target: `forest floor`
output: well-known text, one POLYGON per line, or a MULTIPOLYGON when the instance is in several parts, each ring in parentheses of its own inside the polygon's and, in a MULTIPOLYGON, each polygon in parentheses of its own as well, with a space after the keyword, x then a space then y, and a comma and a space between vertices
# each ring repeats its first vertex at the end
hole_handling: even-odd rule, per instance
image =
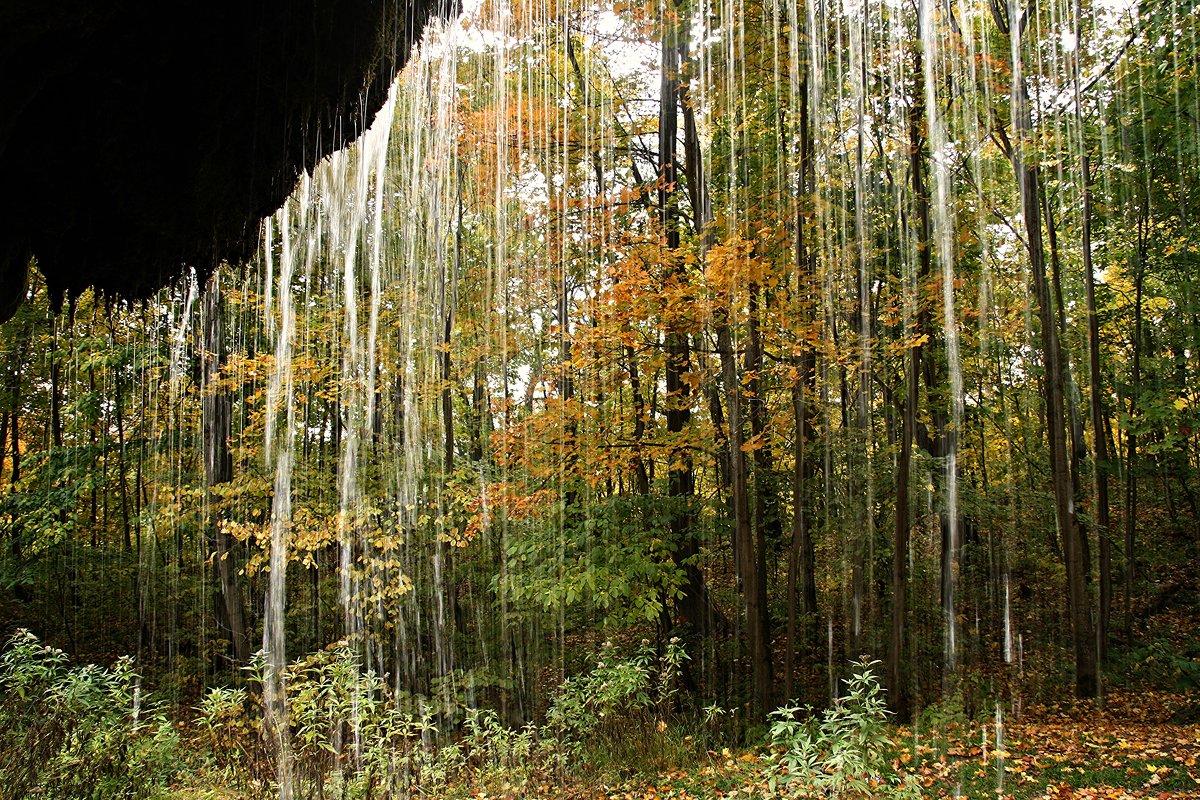
MULTIPOLYGON (((788 784, 781 750, 766 745, 766 729, 723 731, 659 719, 652 713, 610 717, 592 738, 568 744, 545 736, 537 748, 513 749, 522 733, 498 726, 474 734, 463 728, 442 748, 423 748, 419 739, 409 753, 427 761, 427 771, 406 773, 413 800, 751 800, 969 798, 1001 800, 1103 800, 1200 798, 1200 648, 1195 640, 1200 621, 1195 614, 1175 611, 1158 614, 1145 646, 1122 653, 1110 665, 1104 701, 1044 700, 1065 681, 1028 667, 1014 681, 990 680, 985 684, 1004 693, 1000 703, 982 691, 964 706, 962 690, 923 710, 915 726, 891 725, 880 707, 876 715, 841 716, 841 727, 815 747, 817 771, 788 784), (840 741, 851 749, 874 736, 872 765, 867 772, 834 771, 837 762, 840 741), (811 781, 846 774, 864 775, 858 785, 812 790, 811 781), (743 747, 712 743, 747 740, 743 747)), ((242 715, 244 698, 229 707, 239 710, 233 718, 162 715, 162 723, 134 725, 139 741, 118 747, 119 755, 144 754, 121 779, 136 792, 93 794, 97 797, 133 796, 190 800, 258 800, 273 797, 274 770, 265 756, 258 724, 242 715), (161 781, 151 789, 141 768, 157 762, 161 781), (155 724, 161 724, 176 744, 160 749, 155 724)), ((32 796, 60 798, 83 796, 75 793, 13 791, 3 779, 35 776, 43 767, 78 771, 93 761, 102 766, 113 760, 101 749, 111 747, 113 738, 83 736, 87 752, 65 751, 51 763, 23 751, 44 731, 54 732, 52 707, 0 692, 0 800, 32 796)), ((80 728, 79 718, 91 720, 120 739, 129 728, 122 708, 135 697, 116 694, 120 708, 110 709, 105 687, 119 689, 135 675, 86 666, 67 673, 60 665, 57 689, 38 696, 93 698, 62 718, 80 728)), ((301 791, 297 796, 363 800, 404 797, 350 785, 323 750, 322 791, 301 791)), ((18 675, 33 680, 43 664, 35 659, 18 675)), ((30 652, 67 657, 30 639, 30 652)))
MULTIPOLYGON (((945 729, 915 735, 912 727, 891 727, 897 754, 892 766, 924 798, 994 798, 998 800, 1103 800, 1200 798, 1200 692, 1112 692, 1103 703, 1041 707, 1026 711, 1019 719, 1003 719, 1002 749, 996 750, 995 722, 948 725, 945 729)), ((435 794, 414 795, 413 800, 442 796, 480 800, 686 800, 824 797, 832 795, 807 793, 793 786, 788 793, 770 791, 771 753, 763 746, 754 748, 700 752, 685 765, 639 771, 614 767, 568 781, 538 774, 536 768, 517 781, 496 773, 474 785, 453 785, 435 794)), ((217 790, 177 788, 171 795, 196 800, 238 800, 249 795, 217 790)), ((880 792, 837 794, 844 798, 897 797, 882 787, 880 792)))
MULTIPOLYGON (((1200 798, 1200 724, 1173 724, 1168 721, 1182 705, 1180 694, 1111 695, 1105 708, 1041 709, 1004 724, 1004 749, 996 751, 991 726, 971 726, 934 735, 923 741, 908 728, 897 728, 895 734, 900 751, 894 769, 914 776, 923 796, 1009 799, 1126 798, 1200 798)), ((714 754, 713 763, 693 772, 665 772, 656 779, 574 796, 611 800, 767 797, 761 752, 714 754)))
MULTIPOLYGON (((1128 798, 1200 798, 1200 723, 1176 724, 1169 721, 1198 699, 1193 695, 1141 692, 1110 695, 1103 709, 1095 706, 1039 709, 1004 723, 1004 749, 996 751, 993 726, 967 726, 926 738, 914 737, 911 727, 894 729, 899 753, 893 768, 913 776, 922 797, 1069 800, 1122 800, 1128 798)), ((765 776, 765 750, 709 752, 707 762, 613 783, 562 785, 552 781, 522 787, 498 785, 470 790, 467 795, 483 800, 510 800, 535 797, 550 800, 706 800, 710 798, 772 798, 765 776)))

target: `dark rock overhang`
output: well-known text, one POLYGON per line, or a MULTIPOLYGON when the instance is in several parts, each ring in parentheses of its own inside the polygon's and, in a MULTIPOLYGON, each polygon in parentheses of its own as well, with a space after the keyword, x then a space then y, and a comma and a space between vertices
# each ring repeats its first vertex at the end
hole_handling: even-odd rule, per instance
POLYGON ((28 264, 34 258, 54 297, 71 296, 91 287, 106 295, 132 299, 147 297, 192 267, 204 277, 222 261, 244 261, 256 246, 260 219, 281 206, 302 172, 356 137, 384 103, 390 85, 431 16, 449 13, 456 0, 207 0, 178 3, 148 3, 141 0, 0 0, 0 172, 7 190, 0 211, 0 320, 9 318, 24 298, 28 264))

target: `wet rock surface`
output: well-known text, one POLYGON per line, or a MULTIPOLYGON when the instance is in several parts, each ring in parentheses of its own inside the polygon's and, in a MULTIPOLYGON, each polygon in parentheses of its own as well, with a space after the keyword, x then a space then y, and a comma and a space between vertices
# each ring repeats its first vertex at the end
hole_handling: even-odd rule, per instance
POLYGON ((106 294, 131 299, 146 297, 193 267, 203 276, 221 262, 243 260, 256 246, 259 220, 281 206, 302 171, 354 138, 385 101, 390 84, 431 15, 447 12, 449 0, 273 0, 251 3, 222 0, 191 4, 77 0, 53 4, 38 0, 4 0, 0 10, 0 130, 0 171, 8 188, 0 218, 0 318, 8 318, 24 298, 27 266, 33 257, 56 297, 70 296, 91 286, 106 294))

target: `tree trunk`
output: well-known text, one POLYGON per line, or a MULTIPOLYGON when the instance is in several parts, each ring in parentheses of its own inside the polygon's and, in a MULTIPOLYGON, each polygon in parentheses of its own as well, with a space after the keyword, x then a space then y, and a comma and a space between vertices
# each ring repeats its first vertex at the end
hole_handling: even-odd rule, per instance
POLYGON ((1141 387, 1141 357, 1143 337, 1143 291, 1149 231, 1148 211, 1145 203, 1137 221, 1137 232, 1138 240, 1135 285, 1134 327, 1132 349, 1132 371, 1129 403, 1126 451, 1125 522, 1124 553, 1124 621, 1126 646, 1133 646, 1133 630, 1132 595, 1137 575, 1135 551, 1138 505, 1138 437, 1136 429, 1139 415, 1141 387))
POLYGON ((0 479, 3 479, 4 468, 4 464, 7 457, 7 447, 9 432, 9 412, 5 410, 0 413, 0 479))
MULTIPOLYGON (((125 417, 123 403, 123 388, 121 378, 121 369, 113 370, 114 415, 117 431, 117 451, 118 473, 117 478, 122 524, 124 546, 126 553, 134 551, 128 487, 126 480, 127 468, 125 426, 125 417)), ((116 325, 110 308, 107 315, 107 322, 110 338, 110 344, 115 347, 116 343, 116 325)), ((182 560, 182 547, 178 547, 178 557, 182 560)))
POLYGON ((745 354, 745 365, 748 387, 747 408, 751 432, 755 445, 753 452, 754 476, 754 524, 758 549, 762 555, 759 560, 761 601, 765 608, 767 583, 765 555, 768 541, 780 541, 782 534, 773 483, 773 464, 770 447, 771 430, 768 425, 767 412, 762 382, 763 362, 764 357, 760 315, 766 311, 770 298, 769 291, 750 285, 749 293, 748 339, 745 354))
MULTIPOLYGON (((1072 507, 1074 497, 1067 444, 1061 346, 1047 277, 1041 218, 1041 188, 1038 168, 1028 162, 1026 155, 1032 136, 1032 126, 1025 80, 1020 71, 1020 23, 1011 25, 1014 76, 1011 88, 1011 100, 1014 110, 1015 140, 1008 149, 1019 188, 1030 259, 1031 290, 1038 313, 1044 374, 1043 385, 1056 520, 1066 564, 1068 607, 1076 661, 1076 695, 1083 698, 1096 696, 1098 690, 1095 646, 1086 581, 1085 549, 1072 507)), ((1006 19, 1001 27, 1010 27, 1006 19)))
POLYGON ((742 401, 731 331, 726 310, 717 324, 717 341, 728 408, 728 427, 735 548, 737 559, 737 572, 742 594, 753 677, 753 705, 755 718, 761 718, 771 709, 772 675, 771 651, 766 612, 759 583, 759 560, 763 555, 756 546, 749 505, 746 455, 743 449, 744 439, 742 416, 742 401))
POLYGON ((483 355, 476 358, 473 371, 473 380, 469 421, 471 428, 469 437, 470 445, 469 455, 472 462, 478 463, 483 460, 485 443, 484 426, 488 424, 488 420, 486 384, 486 365, 483 355))
POLYGON ((440 369, 441 387, 440 399, 443 428, 443 460, 444 480, 448 480, 453 473, 455 454, 455 438, 453 418, 451 337, 453 322, 453 313, 443 296, 443 337, 440 369))
POLYGON ((205 506, 209 513, 208 528, 218 579, 215 595, 217 616, 227 627, 235 668, 248 664, 250 654, 238 562, 233 539, 220 525, 220 513, 213 507, 218 503, 216 487, 231 482, 233 477, 233 464, 229 446, 231 426, 231 398, 227 390, 219 386, 224 358, 224 320, 218 271, 209 281, 205 297, 204 344, 202 355, 203 392, 201 408, 205 474, 205 506))
POLYGON ((1065 307, 1061 282, 1061 267, 1057 237, 1057 230, 1048 197, 1044 191, 1042 198, 1051 257, 1051 273, 1059 341, 1069 437, 1069 459, 1072 494, 1074 498, 1072 505, 1074 520, 1083 549, 1082 561, 1085 574, 1085 583, 1091 584, 1091 568, 1090 545, 1085 522, 1074 510, 1085 506, 1080 473, 1082 463, 1088 456, 1084 437, 1083 426, 1077 402, 1078 388, 1074 380, 1070 357, 1062 345, 1067 335, 1065 307))
MULTIPOLYGON (((765 554, 756 545, 749 504, 746 457, 743 450, 744 436, 740 386, 729 321, 730 308, 719 311, 716 326, 717 342, 728 411, 727 441, 728 469, 734 530, 735 567, 741 586, 754 684, 754 714, 761 719, 770 710, 772 693, 772 657, 764 586, 760 586, 759 575, 765 568, 765 554)), ((699 238, 702 258, 711 245, 711 210, 704 177, 699 136, 691 103, 687 101, 685 88, 681 81, 675 91, 680 92, 684 113, 685 168, 695 229, 699 238)), ((674 74, 678 82, 678 65, 666 52, 672 48, 664 46, 664 74, 674 74)), ((663 162, 663 185, 674 185, 675 169, 673 160, 663 162)), ((715 393, 710 402, 719 412, 720 398, 715 393)), ((683 24, 673 23, 679 37, 683 36, 683 24)), ((673 125, 671 119, 659 120, 665 125, 673 125)), ((674 138, 672 134, 670 147, 673 153, 674 138)))
MULTIPOLYGON (((684 69, 691 66, 689 37, 685 24, 675 21, 668 25, 664 19, 662 44, 663 50, 659 143, 661 181, 658 199, 666 247, 676 249, 680 243, 678 212, 674 192, 678 179, 676 164, 679 108, 683 109, 684 125, 685 175, 696 233, 705 247, 710 216, 707 189, 702 170, 699 136, 684 69)), ((674 448, 668 454, 668 495, 671 500, 671 535, 676 547, 675 561, 684 571, 685 583, 682 596, 676 601, 676 618, 702 637, 728 625, 712 600, 704 575, 694 561, 699 552, 699 544, 693 531, 692 503, 695 492, 694 464, 688 448, 674 448)), ((680 326, 672 326, 665 333, 666 361, 665 365, 666 411, 667 429, 674 442, 691 421, 691 385, 683 379, 692 371, 691 349, 688 331, 680 326)), ((678 279, 688 280, 681 269, 678 279)))
MULTIPOLYGON (((1090 411, 1094 449, 1093 467, 1096 497, 1096 524, 1099 543, 1099 606, 1097 639, 1101 664, 1107 660, 1112 602, 1111 548, 1111 527, 1108 477, 1109 473, 1107 438, 1104 426, 1105 414, 1103 398, 1104 385, 1100 357, 1100 338, 1095 296, 1095 282, 1091 243, 1091 206, 1089 157, 1082 142, 1080 167, 1083 198, 1082 219, 1082 249, 1086 294, 1086 310, 1088 321, 1088 335, 1090 390, 1090 411)), ((1076 110, 1080 117, 1078 93, 1078 68, 1076 65, 1076 110)))
POLYGON ((808 499, 807 487, 815 472, 815 460, 808 456, 808 446, 816 437, 811 400, 816 394, 816 350, 804 337, 815 323, 813 305, 809 301, 815 279, 815 260, 810 246, 806 221, 811 209, 811 195, 813 162, 811 122, 808 111, 809 89, 808 64, 803 64, 799 87, 800 105, 798 186, 795 214, 795 260, 797 312, 800 325, 799 350, 792 358, 796 373, 791 391, 794 430, 792 488, 793 511, 788 565, 787 594, 787 631, 785 657, 785 695, 793 699, 797 654, 808 642, 815 646, 816 620, 815 551, 806 504, 808 499))
MULTIPOLYGON (((919 383, 922 372, 922 347, 918 338, 922 315, 917 313, 918 330, 912 334, 916 343, 907 348, 905 397, 901 411, 902 422, 896 471, 895 523, 892 566, 893 594, 891 633, 888 668, 889 705, 899 721, 907 721, 911 712, 904 656, 907 615, 907 565, 910 531, 909 506, 909 489, 912 447, 915 434, 916 411, 919 400, 919 383)), ((919 276, 927 276, 931 270, 931 230, 929 197, 925 179, 924 130, 924 105, 920 102, 911 102, 909 111, 910 176, 916 215, 918 271, 919 276)), ((918 47, 914 51, 914 75, 923 75, 922 52, 918 47)), ((916 302, 920 304, 920 279, 915 290, 916 302)))
POLYGON ((58 343, 57 320, 52 319, 50 323, 51 327, 50 377, 51 381, 51 443, 54 448, 63 448, 62 405, 61 364, 58 352, 58 343))

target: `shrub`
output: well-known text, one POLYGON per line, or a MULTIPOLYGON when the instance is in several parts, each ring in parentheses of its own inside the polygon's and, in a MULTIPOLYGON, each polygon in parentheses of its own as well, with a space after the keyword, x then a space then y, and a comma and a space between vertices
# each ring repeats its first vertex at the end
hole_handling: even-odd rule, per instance
POLYGON ((920 796, 913 782, 893 769, 893 744, 886 727, 887 713, 884 693, 872 669, 880 662, 859 661, 847 685, 848 692, 818 716, 809 707, 787 706, 770 713, 770 736, 771 755, 767 760, 765 779, 771 792, 777 796, 790 798, 811 797, 854 798, 907 798, 920 796))
POLYGON ((111 669, 92 665, 71 668, 64 652, 42 644, 32 633, 21 629, 10 639, 0 660, 0 784, 4 797, 88 798, 92 799, 150 797, 165 788, 173 774, 177 758, 177 736, 161 707, 141 692, 141 682, 129 658, 121 658, 111 669))
MULTIPOLYGON (((288 665, 285 672, 288 722, 291 747, 285 769, 291 769, 298 796, 370 797, 375 796, 407 796, 418 791, 441 797, 466 768, 466 756, 459 744, 439 742, 444 734, 430 704, 418 697, 402 704, 379 674, 363 668, 358 652, 343 640, 288 665), (419 717, 404 709, 415 704, 419 717)), ((250 728, 237 720, 241 698, 223 690, 211 692, 201 713, 211 720, 201 724, 215 731, 236 724, 239 734, 250 728)), ((249 665, 253 682, 261 684, 265 678, 266 660, 260 652, 249 665)), ((280 755, 260 737, 265 746, 266 775, 277 774, 280 755)), ((221 746, 216 735, 212 736, 216 763, 229 763, 231 756, 217 752, 221 746)), ((261 733, 261 724, 250 727, 261 733)))

